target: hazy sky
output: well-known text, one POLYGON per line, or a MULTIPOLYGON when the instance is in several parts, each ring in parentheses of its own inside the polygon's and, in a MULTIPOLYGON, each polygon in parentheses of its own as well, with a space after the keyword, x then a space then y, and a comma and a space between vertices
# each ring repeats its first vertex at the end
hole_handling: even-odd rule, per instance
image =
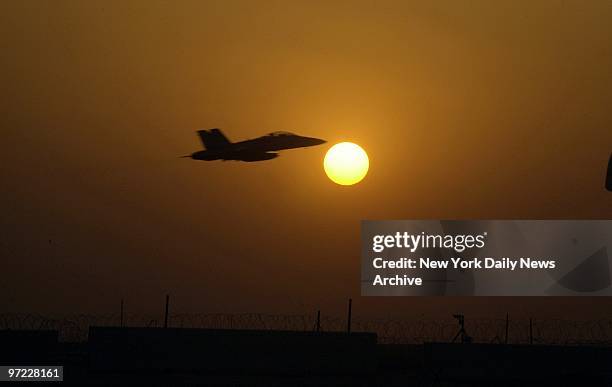
POLYGON ((0 126, 2 145, 0 168, 2 211, 0 219, 0 311, 54 313, 115 311, 122 296, 134 312, 161 311, 165 293, 172 293, 176 312, 230 312, 309 313, 321 307, 328 314, 343 314, 346 297, 355 298, 355 315, 376 317, 449 314, 461 310, 471 315, 498 316, 506 313, 581 317, 610 315, 612 299, 359 298, 360 264, 359 223, 361 219, 516 219, 612 218, 612 195, 603 189, 605 169, 612 146, 612 1, 439 1, 435 2, 327 1, 74 1, 3 1, 0 5, 0 126), (221 127, 232 140, 243 140, 281 129, 328 140, 324 146, 283 152, 278 159, 258 163, 200 162, 178 157, 200 149, 195 129, 221 127), (358 142, 370 155, 370 172, 364 181, 353 187, 336 186, 325 175, 321 162, 329 145, 344 140, 358 142))

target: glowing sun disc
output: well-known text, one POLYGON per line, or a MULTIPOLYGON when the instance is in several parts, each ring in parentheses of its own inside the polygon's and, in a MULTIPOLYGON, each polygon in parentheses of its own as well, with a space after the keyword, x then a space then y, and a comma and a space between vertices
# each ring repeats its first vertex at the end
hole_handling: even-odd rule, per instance
POLYGON ((357 183, 365 177, 368 171, 369 165, 369 160, 367 154, 359 145, 349 142, 344 142, 333 145, 327 152, 324 159, 324 169, 328 177, 334 182, 341 185, 352 185, 357 183))

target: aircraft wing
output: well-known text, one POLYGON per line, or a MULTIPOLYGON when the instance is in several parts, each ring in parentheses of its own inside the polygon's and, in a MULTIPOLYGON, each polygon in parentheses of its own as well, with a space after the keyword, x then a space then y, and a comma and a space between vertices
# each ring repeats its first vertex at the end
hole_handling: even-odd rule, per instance
POLYGON ((230 158, 226 158, 229 160, 233 160, 249 162, 268 160, 278 157, 278 153, 257 151, 247 150, 242 151, 233 152, 230 158))

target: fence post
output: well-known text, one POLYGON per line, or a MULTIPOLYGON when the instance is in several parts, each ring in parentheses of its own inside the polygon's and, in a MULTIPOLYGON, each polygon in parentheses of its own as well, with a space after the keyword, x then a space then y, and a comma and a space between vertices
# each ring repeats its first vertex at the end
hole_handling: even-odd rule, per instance
POLYGON ((164 326, 164 328, 168 328, 168 323, 169 305, 169 295, 166 295, 165 315, 164 326))
POLYGON ((350 333, 351 331, 351 327, 352 309, 352 300, 353 299, 349 298, 348 309, 347 328, 347 332, 350 333))
POLYGON ((509 316, 508 312, 506 316, 505 333, 505 344, 508 344, 508 338, 509 320, 509 316))

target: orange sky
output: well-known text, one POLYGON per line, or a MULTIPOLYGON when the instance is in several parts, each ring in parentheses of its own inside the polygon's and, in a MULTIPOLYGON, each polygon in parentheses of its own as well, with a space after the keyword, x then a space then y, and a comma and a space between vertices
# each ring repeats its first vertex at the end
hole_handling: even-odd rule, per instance
POLYGON ((446 314, 460 310, 484 316, 512 313, 605 315, 612 305, 607 299, 359 299, 359 220, 364 219, 497 219, 612 218, 611 194, 603 189, 604 173, 612 146, 612 23, 612 3, 605 1, 476 1, 472 2, 276 1, 108 1, 5 1, 0 5, 1 167, 3 215, 0 219, 0 251, 3 263, 0 287, 0 311, 65 312, 105 312, 113 310, 123 295, 144 312, 158 310, 167 291, 174 295, 177 311, 302 313, 319 308, 342 315, 346 298, 353 295, 358 313, 371 316, 446 314), (221 127, 232 140, 243 140, 281 129, 328 140, 324 146, 281 153, 278 159, 259 163, 199 162, 177 157, 200 149, 195 129, 221 127), (327 180, 321 163, 328 146, 346 140, 357 142, 370 154, 370 171, 364 182, 352 187, 340 187, 327 180))

